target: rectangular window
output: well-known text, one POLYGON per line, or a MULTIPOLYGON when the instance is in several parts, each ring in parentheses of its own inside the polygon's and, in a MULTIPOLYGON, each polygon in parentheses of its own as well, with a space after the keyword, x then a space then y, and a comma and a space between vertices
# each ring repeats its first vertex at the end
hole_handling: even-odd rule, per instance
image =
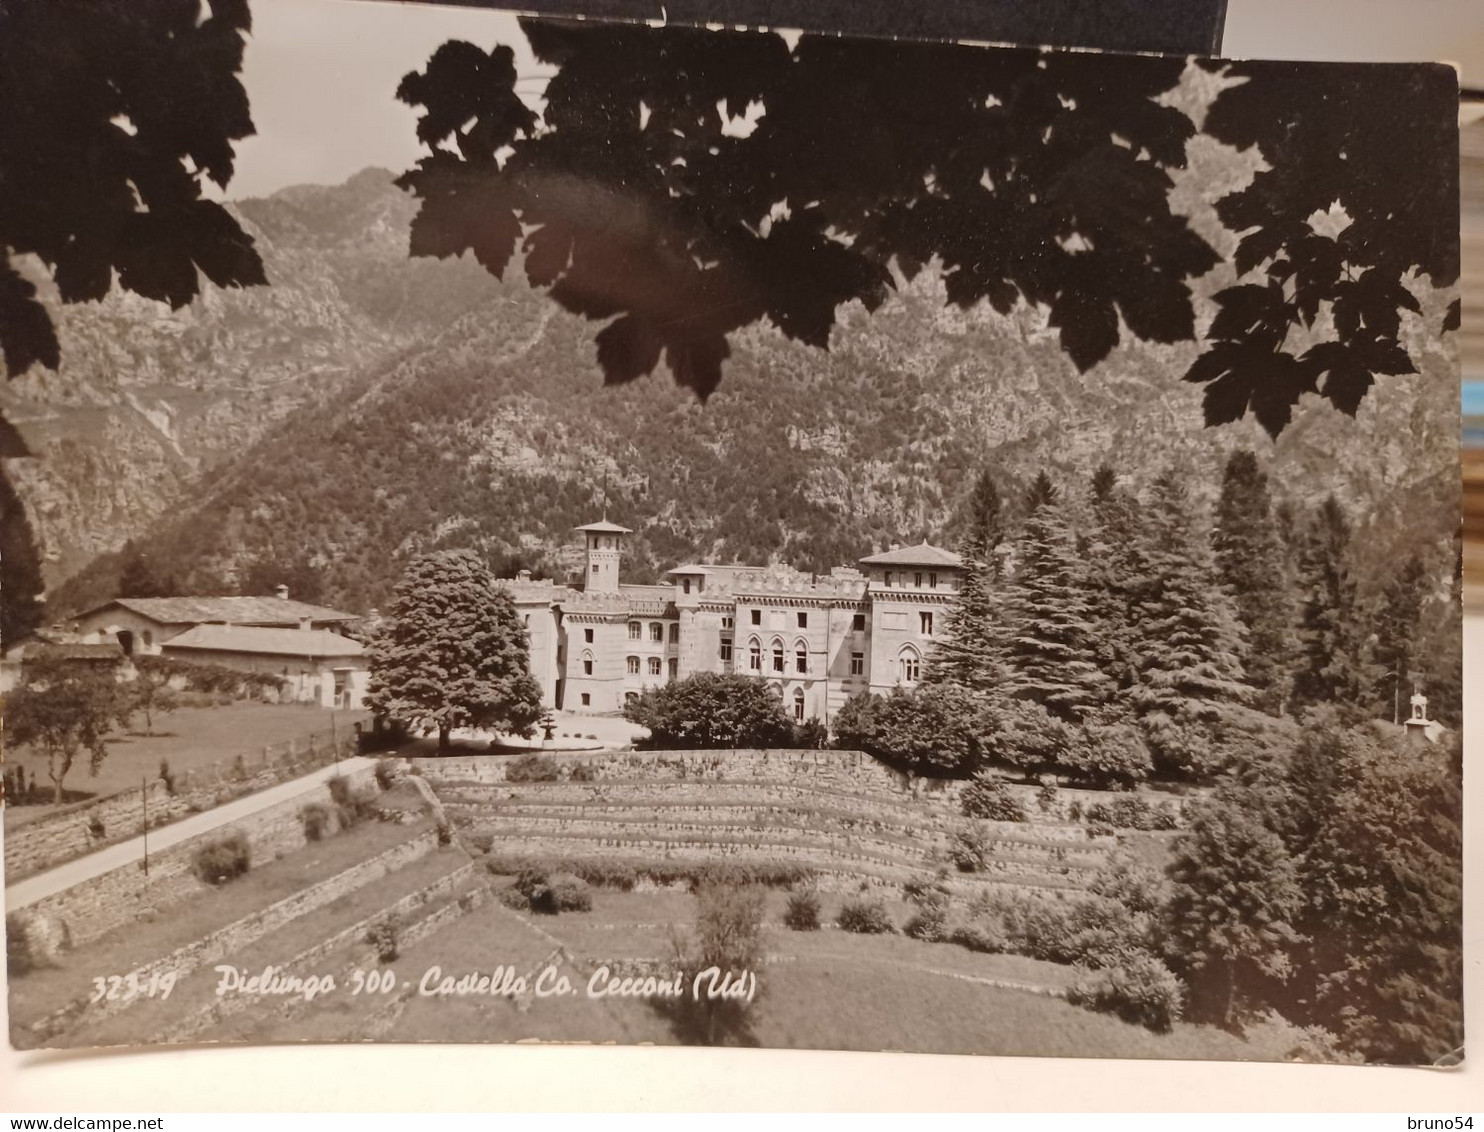
POLYGON ((581 705, 585 707, 591 706, 591 697, 589 693, 581 693, 581 705))
POLYGON ((664 639, 664 626, 660 623, 651 623, 650 628, 650 641, 658 643, 663 643, 664 639))
POLYGON ((630 640, 639 640, 642 636, 642 629, 640 623, 631 621, 628 625, 628 635, 630 640))
POLYGON ((729 639, 723 639, 720 644, 720 658, 723 663, 731 663, 733 656, 733 642, 729 639))
POLYGON ((920 613, 920 631, 923 636, 930 636, 933 634, 933 613, 929 611, 924 611, 920 613))
POLYGON ((640 658, 636 656, 629 656, 626 660, 627 672, 632 675, 638 675, 641 669, 640 658))
POLYGON ((691 591, 691 580, 688 578, 684 578, 682 582, 683 593, 688 595, 691 591))
POLYGON ((722 619, 722 628, 727 630, 734 629, 734 618, 731 616, 724 616, 722 619))
POLYGON ((856 632, 861 632, 865 631, 866 625, 866 617, 864 613, 856 613, 853 617, 852 626, 852 630, 856 632))
POLYGON ((884 584, 888 588, 892 587, 893 577, 893 573, 890 571, 886 571, 884 584))
POLYGON ((594 669, 594 662, 590 659, 584 659, 582 663, 584 675, 592 676, 594 669))
POLYGON ((801 611, 797 613, 797 627, 800 629, 807 629, 808 625, 808 613, 801 611))
POLYGON ((750 610, 750 616, 751 624, 755 626, 761 625, 761 610, 757 609, 750 610))
POLYGON ((850 670, 851 676, 861 676, 864 672, 864 653, 860 652, 855 652, 851 653, 850 670))
POLYGON ((594 642, 594 628, 586 628, 584 631, 584 642, 590 644, 594 642))
POLYGON ((749 667, 752 671, 761 672, 762 658, 761 647, 755 642, 750 646, 749 657, 749 667))
POLYGON ((599 574, 599 565, 595 563, 591 567, 591 574, 595 576, 599 574))
POLYGON ((781 646, 775 646, 772 655, 772 668, 773 672, 781 674, 785 671, 784 658, 784 653, 781 646))
POLYGON ((938 584, 938 576, 935 572, 929 573, 929 588, 936 589, 938 584))
POLYGON ((923 582, 923 574, 920 572, 916 572, 914 576, 914 588, 922 588, 923 582))
POLYGON ((678 677, 678 658, 670 658, 668 662, 668 671, 669 679, 673 681, 678 677))
POLYGON ((661 659, 657 657, 651 657, 648 661, 648 666, 649 674, 653 676, 660 676, 662 669, 661 659))
POLYGON ((796 650, 796 671, 801 674, 807 674, 808 670, 808 655, 807 651, 803 649, 796 650))
POLYGON ((671 624, 669 631, 669 642, 672 644, 679 644, 679 624, 671 624))

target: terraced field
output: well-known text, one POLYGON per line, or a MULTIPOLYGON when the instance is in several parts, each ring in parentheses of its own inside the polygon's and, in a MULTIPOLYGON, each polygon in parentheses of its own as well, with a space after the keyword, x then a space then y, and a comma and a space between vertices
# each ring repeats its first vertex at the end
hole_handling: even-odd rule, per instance
MULTIPOLYGON (((414 759, 401 783, 374 799, 372 819, 272 860, 153 919, 129 925, 68 954, 59 966, 12 980, 13 1040, 19 1047, 234 1041, 491 1041, 676 1042, 674 1019, 654 1000, 590 995, 603 976, 674 971, 677 944, 692 928, 697 905, 680 876, 702 865, 790 866, 815 875, 823 897, 823 930, 799 933, 784 926, 784 891, 766 894, 764 993, 738 1041, 776 1046, 1118 1056, 1279 1058, 1296 1039, 1282 1024, 1240 1037, 1185 1025, 1161 1035, 1062 1002, 1073 969, 1054 963, 893 936, 860 936, 832 927, 841 903, 865 891, 883 901, 898 927, 913 913, 901 885, 940 874, 961 818, 952 788, 908 782, 860 756, 834 752, 738 752, 733 756, 636 753, 560 756, 555 781, 506 782, 511 757, 414 759), (507 905, 508 863, 523 859, 582 861, 631 870, 629 888, 596 887, 591 911, 539 916, 507 905), (170 980, 171 994, 98 996, 94 976, 114 973, 139 989, 170 980), (263 978, 275 993, 217 993, 229 971, 235 979, 263 978)), ((989 823, 991 868, 978 874, 948 873, 956 900, 1002 891, 1074 896, 1123 840, 1067 819, 1064 807, 1027 823, 989 823)), ((1161 843, 1145 838, 1142 850, 1157 857, 1161 843)))

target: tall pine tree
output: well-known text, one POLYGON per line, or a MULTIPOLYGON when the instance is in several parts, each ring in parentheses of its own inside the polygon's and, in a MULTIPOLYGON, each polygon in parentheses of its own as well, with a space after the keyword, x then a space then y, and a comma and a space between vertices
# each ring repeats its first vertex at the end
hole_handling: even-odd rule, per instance
POLYGON ((1096 663, 1096 627, 1085 574, 1053 484, 1043 471, 1030 491, 1028 516, 1017 544, 1016 567, 1008 592, 1007 611, 1011 632, 1008 653, 1008 688, 1015 697, 1040 703, 1061 718, 1078 722, 1107 699, 1108 681, 1096 663))
POLYGON ((1002 613, 995 586, 999 576, 998 548, 1003 538, 1002 499, 992 476, 986 470, 980 474, 969 502, 969 523, 959 547, 964 573, 957 606, 949 613, 942 636, 927 659, 926 680, 984 690, 998 687, 1004 680, 1003 658, 1005 638, 1002 613))
POLYGON ((1144 548, 1150 574, 1157 583, 1146 588, 1135 614, 1137 682, 1128 697, 1143 722, 1158 764, 1169 770, 1209 769, 1211 726, 1218 721, 1220 704, 1241 702, 1251 697, 1240 665, 1241 631, 1224 594, 1214 585, 1213 571, 1182 480, 1170 472, 1156 479, 1144 523, 1144 548))
POLYGON ((1375 639, 1373 660, 1384 670, 1375 691, 1375 707, 1379 714, 1392 717, 1395 722, 1401 713, 1400 705, 1408 700, 1414 681, 1414 659, 1430 580, 1421 557, 1413 553, 1386 586, 1380 598, 1373 625, 1375 639))
POLYGON ((1225 467, 1212 540, 1219 579, 1232 597, 1235 612, 1247 632, 1242 659, 1247 681, 1255 691, 1254 705, 1271 714, 1280 714, 1287 697, 1292 650, 1290 590, 1283 539, 1274 513, 1266 475, 1253 452, 1242 449, 1231 454, 1225 467))
POLYGON ((1296 711, 1313 704, 1332 704, 1353 711, 1368 701, 1381 672, 1367 661, 1365 639, 1348 560, 1352 533, 1349 521, 1340 503, 1331 495, 1322 503, 1311 518, 1299 552, 1299 576, 1302 598, 1299 626, 1299 653, 1293 680, 1292 705, 1296 711))

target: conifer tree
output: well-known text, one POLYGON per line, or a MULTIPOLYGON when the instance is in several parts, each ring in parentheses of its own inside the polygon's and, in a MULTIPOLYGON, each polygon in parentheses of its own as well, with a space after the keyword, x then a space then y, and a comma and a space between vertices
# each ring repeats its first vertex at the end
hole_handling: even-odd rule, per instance
POLYGON ((995 584, 999 576, 998 547, 1003 538, 1002 501, 992 476, 986 471, 979 476, 969 502, 969 525, 961 540, 959 550, 964 572, 957 606, 948 613, 941 638, 927 658, 925 677, 929 682, 949 683, 987 691, 1003 682, 1004 626, 995 584))
POLYGON ((1240 665, 1241 630, 1223 594, 1215 587, 1211 564, 1194 527, 1194 516, 1182 481, 1171 472, 1156 479, 1144 526, 1144 546, 1151 576, 1158 581, 1146 589, 1135 612, 1137 681, 1129 697, 1142 720, 1158 761, 1168 769, 1190 770, 1201 767, 1209 755, 1208 729, 1219 718, 1219 704, 1245 701, 1251 696, 1240 665))
POLYGON ((1127 491, 1116 486, 1116 472, 1104 463, 1093 476, 1090 534, 1084 553, 1094 614, 1097 663, 1111 681, 1115 693, 1126 692, 1137 681, 1137 612, 1151 580, 1142 531, 1142 512, 1136 499, 1127 491))
POLYGON ((1359 623, 1355 584, 1350 574, 1348 559, 1351 536, 1350 522, 1339 502, 1331 494, 1311 518, 1299 551, 1299 568, 1302 599, 1299 627, 1299 652, 1293 684, 1292 701, 1295 710, 1311 704, 1331 703, 1352 708, 1364 702, 1379 671, 1367 664, 1363 631, 1359 623))
POLYGON ((1010 627, 1007 685, 1012 695, 1039 703, 1061 718, 1076 721, 1097 708, 1107 697, 1107 680, 1096 664, 1095 624, 1084 571, 1054 486, 1043 471, 1030 490, 1028 515, 1018 542, 1015 574, 1008 591, 1007 614, 1010 627))
POLYGON ((1380 715, 1394 716, 1401 714, 1397 705, 1409 696, 1413 683, 1414 660, 1429 580, 1421 557, 1413 553, 1386 586, 1380 598, 1374 621, 1375 642, 1373 656, 1375 663, 1384 670, 1376 687, 1375 706, 1380 715))
POLYGON ((458 550, 427 554, 414 560, 398 584, 387 621, 371 644, 368 705, 381 716, 438 730, 440 748, 447 748, 453 727, 479 727, 529 736, 542 710, 539 687, 530 673, 528 640, 511 598, 472 551, 458 550))
POLYGON ((1234 611, 1247 632, 1242 658, 1247 681, 1255 689, 1254 705, 1272 714, 1279 714, 1287 697, 1291 649, 1291 615, 1284 545, 1274 513, 1266 475, 1251 450, 1237 450, 1227 460, 1212 539, 1219 579, 1232 597, 1234 611))

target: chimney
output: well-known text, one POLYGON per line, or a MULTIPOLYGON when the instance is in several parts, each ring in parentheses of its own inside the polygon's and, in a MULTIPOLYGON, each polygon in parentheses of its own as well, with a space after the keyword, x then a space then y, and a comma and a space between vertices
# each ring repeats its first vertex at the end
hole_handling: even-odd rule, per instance
POLYGON ((532 577, 532 572, 528 569, 522 569, 517 572, 516 580, 522 582, 529 582, 532 577))
POLYGON ((279 584, 276 588, 275 592, 278 599, 286 601, 289 599, 289 587, 285 584, 279 584))
POLYGON ((300 617, 298 624, 299 630, 302 632, 307 632, 312 630, 312 623, 310 617, 300 617))

